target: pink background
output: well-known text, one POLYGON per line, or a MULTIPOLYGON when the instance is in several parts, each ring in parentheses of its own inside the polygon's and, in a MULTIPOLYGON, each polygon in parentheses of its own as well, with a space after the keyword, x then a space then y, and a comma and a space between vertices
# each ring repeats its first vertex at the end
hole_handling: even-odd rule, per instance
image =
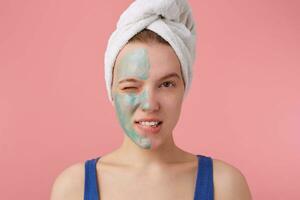
MULTIPOLYGON (((49 199, 51 188, 55 177, 65 168, 72 164, 104 154, 121 145, 123 134, 115 116, 114 111, 107 98, 103 76, 103 56, 108 37, 114 29, 118 17, 131 1, 105 1, 101 0, 77 1, 57 0, 49 1, 33 0, 21 1, 9 0, 0 2, 0 166, 0 199, 49 199)), ((259 200, 272 199, 300 199, 300 122, 300 63, 299 59, 300 31, 299 1, 269 0, 246 0, 218 1, 190 0, 197 25, 198 36, 197 59, 194 68, 194 78, 191 90, 184 104, 181 119, 174 133, 176 143, 185 150, 197 154, 204 154, 229 162, 241 170, 247 179, 254 198, 259 200)))

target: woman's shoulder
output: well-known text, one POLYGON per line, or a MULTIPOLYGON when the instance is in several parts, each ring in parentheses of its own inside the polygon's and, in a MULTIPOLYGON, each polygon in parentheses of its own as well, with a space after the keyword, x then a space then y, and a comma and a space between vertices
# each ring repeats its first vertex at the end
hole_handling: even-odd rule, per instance
POLYGON ((224 161, 217 159, 213 159, 213 174, 215 194, 215 198, 216 200, 221 199, 223 200, 230 199, 230 200, 237 199, 249 200, 253 198, 251 198, 250 190, 245 177, 239 169, 232 165, 224 161))
POLYGON ((52 186, 51 196, 51 200, 76 200, 83 199, 84 190, 85 162, 81 162, 70 165, 59 173, 57 177, 56 177, 52 186))

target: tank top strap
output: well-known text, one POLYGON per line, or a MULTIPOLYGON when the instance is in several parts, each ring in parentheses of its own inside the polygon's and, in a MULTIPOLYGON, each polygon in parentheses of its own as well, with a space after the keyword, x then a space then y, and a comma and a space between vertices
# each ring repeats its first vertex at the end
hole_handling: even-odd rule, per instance
POLYGON ((194 200, 213 200, 214 198, 213 173, 213 162, 211 157, 207 157, 202 155, 197 155, 198 159, 198 169, 196 182, 196 186, 195 191, 194 200))
POLYGON ((98 160, 100 157, 94 159, 88 160, 85 163, 85 173, 84 192, 84 200, 99 200, 98 184, 97 177, 96 164, 98 160))

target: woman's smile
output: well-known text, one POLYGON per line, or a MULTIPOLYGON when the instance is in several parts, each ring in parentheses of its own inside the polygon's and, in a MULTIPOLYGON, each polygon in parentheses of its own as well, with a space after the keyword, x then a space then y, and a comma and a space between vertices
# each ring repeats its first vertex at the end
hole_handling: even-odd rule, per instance
POLYGON ((147 133, 152 134, 158 134, 160 132, 162 124, 162 122, 153 121, 151 122, 146 122, 143 121, 139 122, 135 122, 135 126, 138 130, 138 132, 143 132, 147 134, 147 133))

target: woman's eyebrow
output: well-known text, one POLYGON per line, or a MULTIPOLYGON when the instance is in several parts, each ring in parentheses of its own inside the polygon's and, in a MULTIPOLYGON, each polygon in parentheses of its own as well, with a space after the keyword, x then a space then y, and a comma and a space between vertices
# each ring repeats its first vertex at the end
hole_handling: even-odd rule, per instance
MULTIPOLYGON (((174 72, 175 73, 171 73, 164 76, 159 79, 158 81, 163 81, 161 80, 167 79, 172 77, 176 77, 176 78, 180 79, 179 75, 178 74, 174 72)), ((120 84, 124 82, 131 82, 135 83, 139 81, 133 78, 127 78, 122 80, 121 80, 117 83, 120 84)))
POLYGON ((165 79, 167 79, 173 77, 177 77, 179 80, 180 78, 178 74, 174 72, 175 73, 171 73, 164 76, 159 79, 159 81, 161 81, 165 79))
POLYGON ((124 79, 118 82, 118 84, 120 84, 124 82, 139 82, 135 79, 131 78, 126 78, 128 79, 124 79))

